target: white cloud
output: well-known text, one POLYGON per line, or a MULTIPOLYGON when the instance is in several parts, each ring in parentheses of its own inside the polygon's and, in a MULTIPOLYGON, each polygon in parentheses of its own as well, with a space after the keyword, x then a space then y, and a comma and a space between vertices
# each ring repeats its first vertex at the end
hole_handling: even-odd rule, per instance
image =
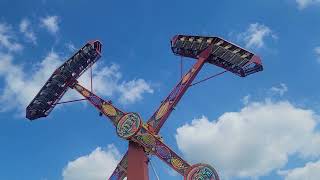
POLYGON ((311 162, 307 163, 304 167, 296 168, 291 170, 285 171, 280 171, 279 175, 285 175, 285 180, 300 180, 304 179, 309 180, 319 180, 320 178, 320 161, 316 162, 311 162))
MULTIPOLYGON (((118 88, 120 79, 121 79, 122 75, 120 71, 120 67, 115 64, 113 64, 108 67, 109 66, 94 66, 93 71, 93 91, 99 95, 107 96, 111 96, 115 93, 116 93, 118 88)), ((83 74, 79 79, 80 84, 89 89, 90 89, 90 70, 89 70, 83 74)))
POLYGON ((315 53, 317 57, 317 60, 320 64, 320 45, 318 48, 317 46, 314 50, 315 53))
POLYGON ((36 40, 37 40, 36 36, 32 29, 30 25, 30 21, 27 19, 23 19, 20 23, 19 28, 21 33, 23 33, 25 37, 26 37, 28 41, 33 42, 31 43, 36 44, 36 40))
POLYGON ((256 23, 252 23, 254 24, 250 24, 246 32, 241 33, 238 37, 238 39, 239 39, 245 43, 246 48, 260 48, 264 47, 266 38, 270 37, 274 39, 277 39, 277 37, 272 31, 270 28, 262 24, 256 23))
POLYGON ((119 152, 115 146, 110 144, 106 150, 104 150, 100 147, 97 148, 88 155, 82 156, 73 161, 70 161, 64 169, 62 175, 64 180, 100 180, 108 178, 107 176, 111 174, 117 165, 120 160, 120 156, 119 152))
POLYGON ((58 24, 59 18, 58 16, 48 16, 46 17, 41 19, 41 25, 47 29, 50 33, 54 34, 58 32, 59 28, 58 24))
POLYGON ((18 107, 20 111, 22 107, 23 110, 40 89, 49 77, 55 68, 59 66, 61 63, 60 57, 54 52, 50 52, 40 63, 35 65, 33 69, 34 73, 27 73, 21 65, 14 64, 12 55, 4 54, 0 53, 0 75, 4 80, 3 92, 0 95, 0 103, 2 111, 17 107, 18 107))
POLYGON ((319 3, 320 3, 320 0, 296 0, 296 2, 298 5, 299 9, 303 9, 311 5, 313 5, 319 3))
POLYGON ((136 80, 132 80, 128 82, 123 82, 125 83, 120 84, 119 88, 120 94, 121 92, 120 102, 124 104, 129 104, 142 99, 142 94, 146 92, 147 93, 153 93, 153 89, 151 89, 150 85, 147 83, 142 79, 138 79, 136 80))
MULTIPOLYGON (((93 89, 95 93, 106 96, 112 96, 114 93, 119 95, 118 101, 122 104, 130 104, 134 103, 143 99, 143 93, 153 93, 153 90, 150 85, 144 79, 140 79, 127 81, 121 81, 122 77, 122 73, 120 72, 120 68, 117 64, 113 64, 109 67, 97 68, 93 70, 93 89)), ((88 71, 79 78, 79 82, 85 86, 86 88, 90 88, 90 71, 88 71)))
POLYGON ((249 95, 245 95, 247 96, 243 97, 241 101, 242 101, 244 105, 247 105, 249 103, 251 96, 249 95))
MULTIPOLYGON (((3 89, 0 92, 0 111, 6 111, 15 108, 22 112, 32 99, 41 88, 52 73, 52 72, 64 62, 64 59, 56 53, 52 51, 39 63, 34 65, 29 65, 28 70, 26 70, 24 66, 14 63, 14 57, 8 54, 0 53, 0 76, 4 81, 3 89)), ((150 86, 142 79, 134 80, 126 82, 127 81, 120 81, 122 76, 118 65, 113 64, 109 66, 94 66, 93 73, 93 89, 95 93, 101 96, 106 96, 110 97, 116 94, 118 95, 121 103, 133 103, 142 99, 142 93, 152 93, 153 91, 150 86)), ((90 90, 90 71, 88 70, 79 78, 79 82, 90 90)), ((80 96, 72 91, 69 91, 64 97, 62 101, 68 99, 74 99, 80 96)))
POLYGON ((281 82, 279 86, 275 86, 270 89, 271 92, 275 94, 280 94, 278 95, 283 96, 285 92, 286 93, 288 90, 288 86, 287 88, 286 84, 282 83, 281 82))
POLYGON ((6 48, 7 50, 12 51, 20 51, 23 47, 22 45, 16 42, 15 43, 15 39, 12 33, 12 28, 8 25, 4 23, 0 23, 0 47, 6 48))
POLYGON ((315 130, 318 120, 316 114, 311 110, 303 109, 296 107, 290 103, 285 101, 276 102, 266 101, 264 102, 258 102, 250 103, 238 112, 228 112, 219 117, 217 121, 210 121, 205 117, 198 119, 194 119, 191 124, 186 124, 177 129, 176 140, 179 148, 187 158, 193 162, 206 162, 215 166, 224 178, 235 177, 249 177, 256 178, 283 167, 287 164, 289 155, 298 155, 302 158, 313 157, 318 157, 320 154, 320 134, 315 130))

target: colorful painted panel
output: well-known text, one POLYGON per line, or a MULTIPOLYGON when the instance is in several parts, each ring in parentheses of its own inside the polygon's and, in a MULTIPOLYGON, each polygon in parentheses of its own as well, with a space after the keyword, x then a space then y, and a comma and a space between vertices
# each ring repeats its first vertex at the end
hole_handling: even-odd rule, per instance
POLYGON ((154 148, 156 144, 156 140, 155 137, 150 134, 146 133, 142 133, 144 134, 140 134, 135 137, 138 141, 137 142, 141 144, 143 144, 143 146, 150 149, 154 148))
POLYGON ((209 165, 205 164, 198 164, 194 165, 189 169, 187 174, 185 175, 184 180, 219 180, 219 177, 217 173, 214 168, 209 165))
POLYGON ((97 106, 101 106, 102 101, 101 100, 101 99, 96 96, 92 94, 91 95, 89 98, 89 99, 93 104, 97 106))
POLYGON ((174 168, 179 170, 179 171, 183 170, 183 171, 187 168, 189 167, 187 166, 186 166, 184 162, 183 163, 183 159, 182 161, 179 157, 174 157, 171 159, 171 163, 174 168))
POLYGON ((157 120, 163 117, 163 116, 167 111, 169 108, 169 101, 166 101, 159 109, 155 117, 156 121, 157 120))
POLYGON ((115 116, 117 115, 117 111, 116 110, 112 105, 105 103, 102 104, 102 109, 103 113, 107 115, 108 116, 115 116))
POLYGON ((192 81, 198 73, 202 67, 206 60, 206 59, 203 58, 197 62, 181 80, 171 92, 166 99, 161 105, 159 108, 148 121, 147 123, 152 126, 156 133, 159 132, 160 129, 173 109, 173 108, 179 101, 189 87, 192 82, 192 81))
POLYGON ((119 120, 124 114, 123 112, 116 108, 109 102, 107 102, 94 94, 90 92, 90 91, 78 84, 77 83, 74 87, 75 91, 76 90, 87 99, 98 109, 112 121, 114 125, 117 125, 119 120))
POLYGON ((160 158, 167 160, 170 160, 171 158, 171 154, 169 149, 165 146, 158 145, 157 147, 156 145, 156 154, 160 156, 160 158))

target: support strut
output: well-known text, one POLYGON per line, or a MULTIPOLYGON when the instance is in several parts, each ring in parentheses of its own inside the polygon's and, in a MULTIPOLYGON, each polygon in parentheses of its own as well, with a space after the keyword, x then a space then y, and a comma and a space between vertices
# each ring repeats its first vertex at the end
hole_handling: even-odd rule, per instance
POLYGON ((142 147, 138 144, 132 141, 129 141, 128 160, 128 167, 127 176, 128 180, 147 180, 149 179, 148 174, 148 158, 145 152, 144 151, 143 147, 142 147))

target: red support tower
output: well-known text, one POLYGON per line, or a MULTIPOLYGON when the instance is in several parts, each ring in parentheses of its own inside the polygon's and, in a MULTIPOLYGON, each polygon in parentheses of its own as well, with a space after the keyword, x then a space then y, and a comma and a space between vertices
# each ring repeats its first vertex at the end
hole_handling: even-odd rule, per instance
POLYGON ((128 179, 146 180, 150 179, 148 177, 148 158, 144 150, 144 148, 137 143, 132 141, 129 141, 128 156, 128 170, 127 175, 128 179))

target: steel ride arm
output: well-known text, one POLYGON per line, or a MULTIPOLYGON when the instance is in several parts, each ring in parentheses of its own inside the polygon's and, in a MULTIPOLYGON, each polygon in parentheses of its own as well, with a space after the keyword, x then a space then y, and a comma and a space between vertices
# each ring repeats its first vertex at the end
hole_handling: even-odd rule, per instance
MULTIPOLYGON (((114 106, 109 102, 104 100, 77 83, 72 87, 77 91, 83 96, 95 107, 103 114, 111 120, 111 121, 114 125, 116 127, 119 120, 125 113, 114 106)), ((123 157, 112 174, 109 179, 112 180, 122 180, 127 175, 128 157, 127 158, 128 153, 128 151, 123 157)))
POLYGON ((83 96, 95 107, 104 115, 110 119, 116 127, 119 120, 125 113, 114 106, 112 104, 110 101, 106 101, 102 99, 79 84, 77 83, 73 86, 73 90, 74 89, 77 91, 83 96))
POLYGON ((210 46, 202 52, 199 56, 198 60, 188 72, 184 76, 181 80, 161 104, 159 108, 155 111, 151 118, 147 121, 148 125, 152 128, 156 135, 158 133, 165 122, 171 113, 174 108, 180 100, 190 86, 192 82, 195 78, 201 69, 208 58, 212 49, 212 47, 210 46))
POLYGON ((185 175, 186 171, 191 167, 187 162, 180 157, 164 143, 160 137, 150 132, 149 131, 146 124, 144 124, 140 130, 136 135, 131 138, 132 141, 136 142, 142 146, 143 146, 145 150, 148 154, 155 155, 171 167, 176 171, 182 175, 185 175))
MULTIPOLYGON (((184 176, 189 168, 191 167, 188 163, 179 156, 164 143, 162 141, 157 135, 154 135, 148 131, 147 127, 144 127, 147 125, 143 125, 141 129, 135 136, 131 138, 131 140, 138 143, 139 144, 144 147, 145 151, 149 154, 151 154, 155 155, 180 174, 184 176)), ((128 153, 128 151, 123 157, 121 161, 120 161, 110 177, 109 180, 122 180, 127 175, 128 157, 127 158, 128 153)))
POLYGON ((122 159, 118 164, 116 168, 111 175, 108 180, 123 180, 127 175, 128 159, 128 150, 125 155, 124 155, 122 159))
POLYGON ((209 165, 203 164, 197 164, 192 166, 184 160, 176 153, 165 144, 159 136, 148 130, 148 124, 142 124, 141 128, 130 140, 135 142, 141 145, 144 149, 147 154, 155 155, 181 175, 184 176, 184 180, 197 179, 219 180, 219 177, 217 173, 214 168, 209 165))
MULTIPOLYGON (((188 164, 188 163, 179 156, 164 143, 158 138, 160 137, 155 136, 150 133, 148 133, 145 129, 140 132, 134 137, 133 136, 132 141, 134 141, 138 143, 144 147, 147 152, 147 153, 156 155, 156 156, 176 171, 180 174, 184 176, 189 168, 192 166, 188 164)), ((128 159, 127 154, 128 156, 128 151, 123 157, 121 161, 120 161, 110 177, 109 176, 109 180, 123 180, 123 178, 127 176, 128 159)))

